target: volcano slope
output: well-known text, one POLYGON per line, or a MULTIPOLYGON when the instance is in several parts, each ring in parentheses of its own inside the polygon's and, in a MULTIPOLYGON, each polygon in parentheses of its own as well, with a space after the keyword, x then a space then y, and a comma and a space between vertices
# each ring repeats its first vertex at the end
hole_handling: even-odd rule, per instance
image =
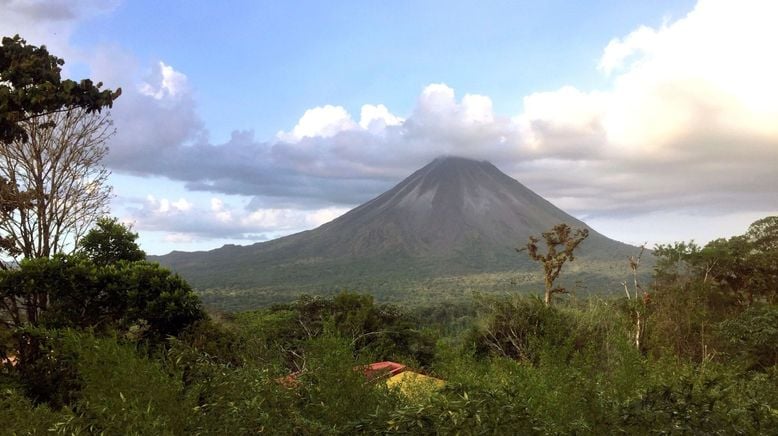
POLYGON ((215 303, 226 308, 261 305, 290 299, 300 293, 326 293, 341 289, 371 292, 386 300, 402 300, 412 297, 436 298, 465 290, 515 290, 538 285, 540 267, 514 248, 525 245, 530 235, 538 235, 561 222, 576 228, 589 228, 590 236, 579 248, 576 259, 562 276, 574 286, 589 293, 616 290, 628 272, 625 259, 639 250, 634 247, 609 239, 555 206, 488 162, 443 156, 415 172, 388 191, 315 229, 248 246, 229 245, 208 252, 176 252, 152 258, 176 271, 202 292, 206 303, 232 298, 243 302, 215 303))

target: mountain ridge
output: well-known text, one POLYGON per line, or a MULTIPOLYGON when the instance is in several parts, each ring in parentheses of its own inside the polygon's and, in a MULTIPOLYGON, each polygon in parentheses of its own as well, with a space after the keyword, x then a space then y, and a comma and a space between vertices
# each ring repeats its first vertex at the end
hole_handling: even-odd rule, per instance
POLYGON ((373 282, 385 285, 395 277, 412 280, 500 271, 530 271, 538 268, 524 256, 516 255, 514 248, 523 245, 531 235, 537 235, 562 222, 574 227, 590 229, 590 237, 581 245, 579 257, 584 261, 599 262, 623 261, 636 248, 610 239, 555 206, 488 162, 448 156, 438 158, 408 176, 392 188, 335 219, 316 228, 269 241, 243 246, 228 245, 206 252, 176 252, 152 258, 178 272, 198 288, 308 289, 342 287, 356 283, 369 288, 373 282))

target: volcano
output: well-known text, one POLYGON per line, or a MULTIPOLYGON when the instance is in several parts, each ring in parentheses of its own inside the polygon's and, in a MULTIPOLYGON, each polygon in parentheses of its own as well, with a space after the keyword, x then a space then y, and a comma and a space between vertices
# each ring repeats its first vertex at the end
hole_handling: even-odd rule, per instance
POLYGON ((178 272, 197 288, 264 289, 313 289, 339 287, 367 289, 429 278, 506 271, 533 271, 539 268, 526 257, 516 253, 515 248, 524 245, 531 235, 538 235, 562 222, 572 227, 589 229, 589 237, 581 244, 576 262, 622 262, 636 248, 610 239, 555 206, 488 162, 454 157, 442 157, 435 160, 415 172, 388 191, 315 229, 248 246, 229 245, 209 252, 174 252, 154 259, 178 272))

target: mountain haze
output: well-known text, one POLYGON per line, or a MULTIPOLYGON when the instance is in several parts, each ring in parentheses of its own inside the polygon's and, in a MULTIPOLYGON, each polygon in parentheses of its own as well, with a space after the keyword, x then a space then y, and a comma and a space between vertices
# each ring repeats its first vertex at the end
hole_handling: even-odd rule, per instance
POLYGON ((539 267, 515 252, 515 247, 525 245, 530 235, 538 235, 559 223, 565 223, 577 228, 589 228, 591 236, 581 245, 579 258, 585 262, 621 262, 636 249, 603 236, 533 192, 488 162, 442 156, 415 172, 388 191, 318 228, 270 241, 247 246, 226 246, 212 251, 191 253, 175 252, 155 259, 180 273, 195 286, 201 288, 304 288, 356 286, 371 288, 399 279, 410 280, 501 271, 534 271, 539 267))

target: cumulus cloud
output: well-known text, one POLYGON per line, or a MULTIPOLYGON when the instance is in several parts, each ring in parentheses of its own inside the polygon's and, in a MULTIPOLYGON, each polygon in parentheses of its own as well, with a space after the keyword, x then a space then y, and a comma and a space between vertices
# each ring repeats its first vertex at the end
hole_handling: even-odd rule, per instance
POLYGON ((159 68, 155 72, 155 76, 152 82, 143 82, 138 88, 139 92, 144 95, 152 97, 158 101, 166 97, 176 97, 181 95, 187 91, 188 85, 188 81, 186 76, 180 72, 176 71, 173 67, 161 61, 158 64, 159 68))
MULTIPOLYGON (((162 176, 185 183, 189 190, 251 197, 242 208, 216 202, 205 206, 174 201, 146 200, 133 212, 146 227, 176 231, 178 235, 260 235, 264 232, 306 227, 316 212, 356 205, 377 195, 419 167, 443 154, 488 160, 569 212, 588 217, 644 214, 649 212, 690 209, 715 212, 778 210, 778 85, 778 58, 771 55, 778 36, 778 2, 701 0, 687 16, 654 28, 643 26, 625 35, 617 35, 603 50, 601 59, 590 67, 601 72, 608 85, 596 90, 576 88, 574 84, 525 96, 520 114, 496 114, 490 96, 470 94, 460 95, 444 83, 430 84, 422 89, 410 114, 397 114, 378 102, 363 105, 355 115, 342 106, 327 104, 305 110, 295 125, 282 127, 274 138, 256 138, 251 131, 236 131, 224 144, 211 143, 185 72, 162 60, 147 70, 114 46, 87 55, 95 78, 111 83, 131 83, 113 111, 117 131, 107 163, 114 171, 143 176, 162 176)), ((66 29, 79 12, 55 1, 46 22, 66 29)), ((15 16, 33 17, 37 12, 19 7, 20 2, 1 0, 15 16)))
POLYGON ((362 129, 369 131, 374 134, 379 134, 383 132, 387 126, 394 126, 401 125, 405 120, 389 112, 388 108, 382 104, 374 105, 367 104, 362 106, 361 111, 359 124, 362 129))
POLYGON ((355 129, 357 125, 352 119, 350 115, 343 107, 339 106, 326 105, 307 110, 290 133, 280 131, 277 136, 282 140, 296 142, 306 138, 329 138, 341 132, 355 129))
MULTIPOLYGON (((733 210, 777 207, 775 187, 778 183, 774 169, 778 160, 778 89, 772 82, 778 71, 778 60, 766 54, 778 36, 778 30, 772 23, 778 15, 778 5, 771 2, 746 2, 702 1, 684 18, 656 29, 642 27, 622 38, 613 39, 605 49, 599 67, 612 78, 612 88, 599 92, 584 92, 571 87, 530 96, 525 99, 525 112, 520 117, 524 139, 542 156, 560 159, 574 159, 575 163, 555 165, 564 182, 588 185, 595 197, 575 197, 574 210, 590 213, 610 212, 619 210, 639 212, 686 207, 733 210)), ((563 199, 566 188, 552 185, 549 194, 563 199)), ((543 174, 531 174, 541 187, 543 174)))
POLYGON ((140 231, 158 231, 169 232, 165 238, 169 242, 192 242, 211 238, 253 241, 261 241, 278 235, 302 229, 316 227, 346 212, 346 208, 331 207, 315 210, 305 210, 284 208, 250 209, 235 206, 219 197, 213 197, 205 205, 182 198, 175 200, 148 195, 145 199, 135 199, 126 205, 127 216, 123 219, 133 224, 133 228, 140 231))
POLYGON ((196 104, 187 77, 172 66, 161 61, 145 72, 134 61, 132 56, 114 48, 109 56, 108 49, 100 50, 93 55, 93 75, 106 81, 107 85, 136 83, 136 86, 126 86, 122 95, 111 110, 117 134, 112 138, 107 163, 113 170, 139 175, 156 174, 176 177, 174 173, 166 174, 181 164, 171 161, 184 152, 188 145, 206 142, 207 134, 204 123, 196 111, 196 104), (105 62, 110 57, 113 62, 105 62))

